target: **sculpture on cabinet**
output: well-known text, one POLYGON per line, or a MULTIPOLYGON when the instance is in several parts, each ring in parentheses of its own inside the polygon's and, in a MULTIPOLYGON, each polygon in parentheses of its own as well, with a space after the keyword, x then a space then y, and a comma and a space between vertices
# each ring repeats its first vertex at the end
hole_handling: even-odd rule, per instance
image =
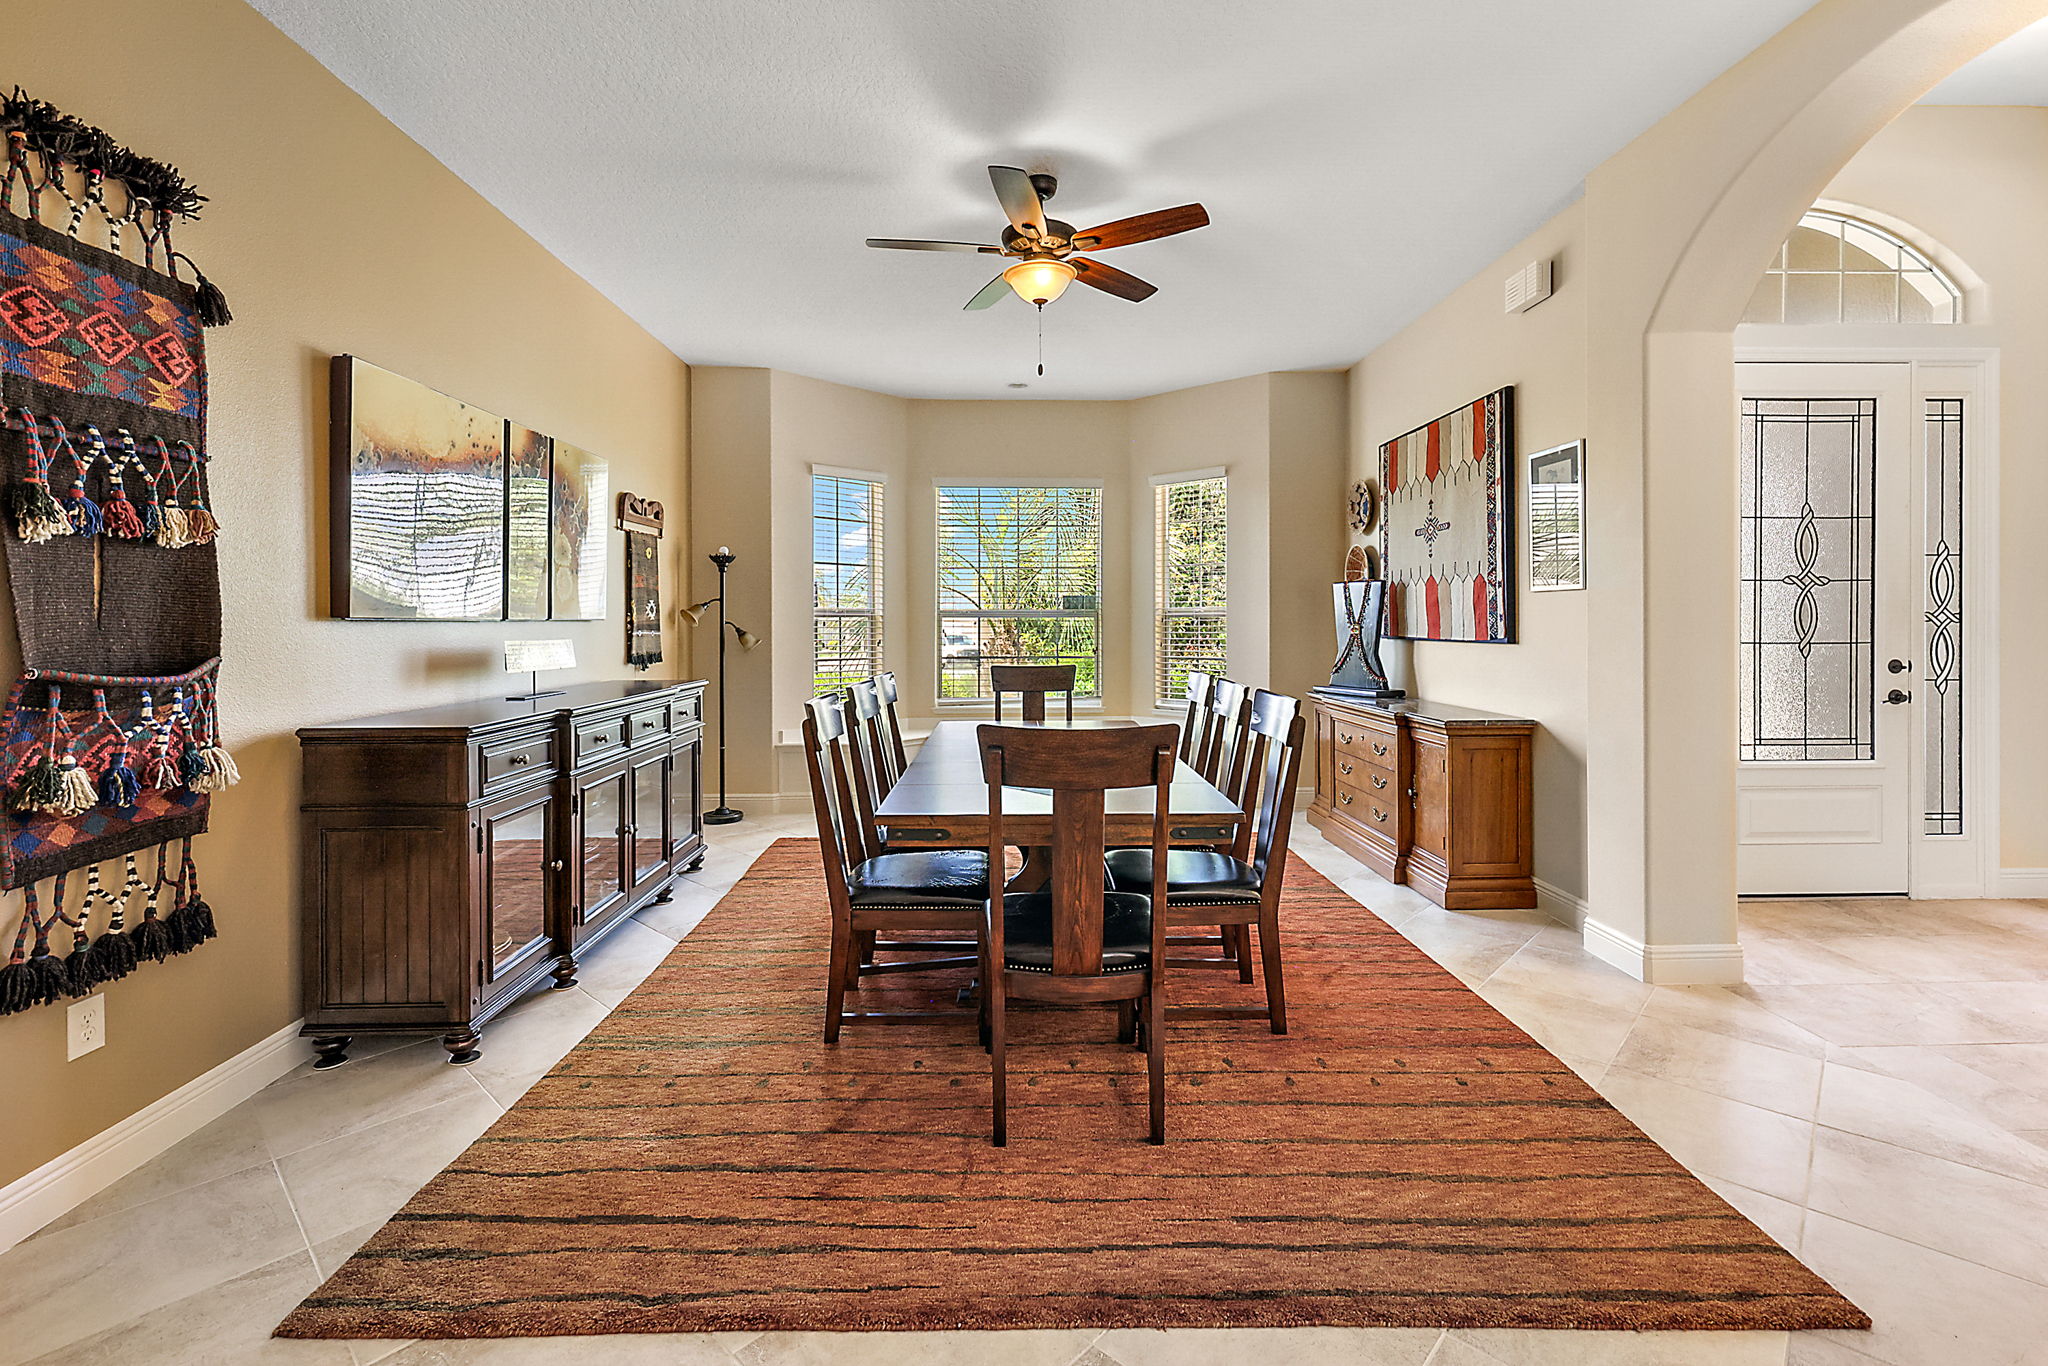
POLYGON ((1332 585, 1339 652, 1326 688, 1317 690, 1356 698, 1387 699, 1405 697, 1405 690, 1390 687, 1387 674, 1379 653, 1386 589, 1384 580, 1364 579, 1332 585))

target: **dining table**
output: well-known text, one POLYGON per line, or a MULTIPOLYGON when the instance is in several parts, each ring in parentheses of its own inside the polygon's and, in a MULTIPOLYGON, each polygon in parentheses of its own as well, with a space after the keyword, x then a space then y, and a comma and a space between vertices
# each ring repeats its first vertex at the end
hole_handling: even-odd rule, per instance
MULTIPOLYGON (((986 847, 989 834, 989 794, 983 771, 978 732, 984 721, 940 720, 875 810, 876 823, 886 827, 889 850, 986 847)), ((1228 846, 1244 813, 1233 800, 1184 761, 1178 761, 1169 792, 1168 839, 1174 846, 1228 846)), ((1008 882, 1009 891, 1035 891, 1049 880, 1053 801, 1049 788, 1004 787, 1002 808, 1005 841, 1024 850, 1024 865, 1008 882)), ((1152 787, 1109 789, 1105 795, 1105 842, 1111 845, 1147 846, 1153 841, 1154 793, 1152 787)), ((1085 720, 1030 722, 1032 729, 1081 730, 1130 726, 1132 721, 1085 720)))

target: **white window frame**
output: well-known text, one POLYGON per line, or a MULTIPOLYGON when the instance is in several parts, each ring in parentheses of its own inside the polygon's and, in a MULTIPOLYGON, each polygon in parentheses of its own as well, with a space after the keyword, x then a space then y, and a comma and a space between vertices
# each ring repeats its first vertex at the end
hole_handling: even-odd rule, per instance
POLYGON ((972 708, 986 710, 994 703, 991 695, 963 698, 944 698, 944 622, 950 618, 1022 618, 1092 620, 1095 625, 1095 693, 1075 693, 1075 708, 1099 710, 1106 690, 1103 627, 1103 590, 1106 580, 1102 570, 1107 501, 1105 480, 1085 478, 948 477, 936 476, 932 479, 933 585, 933 648, 931 657, 934 704, 939 709, 972 708), (1096 558, 1097 564, 1095 607, 1091 609, 998 610, 978 608, 949 610, 944 600, 944 539, 942 531, 943 495, 947 489, 1085 489, 1097 492, 1096 558))
POLYGON ((1186 698, 1165 696, 1166 655, 1165 646, 1168 621, 1172 619, 1203 619, 1223 622, 1225 658, 1217 667, 1218 674, 1227 668, 1228 632, 1228 523, 1229 476, 1227 467, 1212 467, 1196 470, 1151 475, 1150 480, 1153 491, 1153 675, 1156 708, 1163 711, 1183 705, 1186 698), (1166 491, 1182 485, 1222 481, 1226 514, 1224 587, 1225 605, 1217 608, 1171 608, 1166 601, 1166 491))
POLYGON ((886 581, 887 554, 886 537, 889 484, 884 473, 820 464, 811 465, 807 519, 811 539, 812 592, 810 685, 815 696, 820 676, 818 624, 824 619, 868 618, 871 622, 874 672, 882 669, 885 655, 884 638, 887 604, 886 581), (870 556, 870 609, 819 608, 816 593, 816 532, 817 526, 816 491, 819 478, 868 483, 873 490, 868 521, 870 556))

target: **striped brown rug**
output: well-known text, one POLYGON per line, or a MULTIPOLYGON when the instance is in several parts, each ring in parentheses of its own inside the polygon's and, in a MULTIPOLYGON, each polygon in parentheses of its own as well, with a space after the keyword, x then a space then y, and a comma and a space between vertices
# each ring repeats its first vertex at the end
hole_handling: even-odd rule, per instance
MULTIPOLYGON (((820 1042, 827 918, 815 842, 786 840, 775 845, 647 981, 278 1328, 282 1337, 463 1337, 717 1330, 1017 1328, 1318 1325, 1654 1329, 1867 1327, 1865 1316, 1696 1180, 1557 1060, 1408 942, 1297 859, 1285 903, 1291 1036, 1276 1039, 1258 1022, 1187 1022, 1168 1027, 1169 1144, 1146 1144, 1143 1055, 1115 1046, 1108 1013, 1020 1010, 1013 1017, 1010 1146, 988 1145, 988 1067, 967 1011, 957 1024, 851 1028, 837 1048, 820 1042)), ((940 973, 869 980, 861 993, 950 1002, 963 978, 940 973)), ((1177 976, 1170 997, 1184 1004, 1254 992, 1225 973, 1177 976)))

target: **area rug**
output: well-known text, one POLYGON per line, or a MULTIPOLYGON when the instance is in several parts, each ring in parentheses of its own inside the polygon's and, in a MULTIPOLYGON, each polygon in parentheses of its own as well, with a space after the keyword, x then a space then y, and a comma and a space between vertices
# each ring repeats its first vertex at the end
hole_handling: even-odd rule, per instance
MULTIPOLYGON (((815 842, 784 839, 773 847, 636 991, 279 1326, 278 1336, 448 1338, 725 1330, 1297 1326, 1793 1329, 1868 1327, 1863 1314, 1694 1178, 1555 1058, 1395 931, 1297 859, 1283 907, 1291 1034, 1281 1038, 1256 1021, 1172 1022, 1167 1035, 1168 1145, 1148 1145, 1143 1055, 1115 1045, 1108 1012, 1018 1008, 1012 1017, 1009 1147, 989 1145, 988 1065, 972 1022, 848 1027, 837 1047, 821 1043, 828 917, 815 842)), ((868 979, 860 996, 950 1006, 964 977, 957 971, 868 979)), ((1232 973, 1181 972, 1168 998, 1183 1005, 1254 998, 1232 973)))

